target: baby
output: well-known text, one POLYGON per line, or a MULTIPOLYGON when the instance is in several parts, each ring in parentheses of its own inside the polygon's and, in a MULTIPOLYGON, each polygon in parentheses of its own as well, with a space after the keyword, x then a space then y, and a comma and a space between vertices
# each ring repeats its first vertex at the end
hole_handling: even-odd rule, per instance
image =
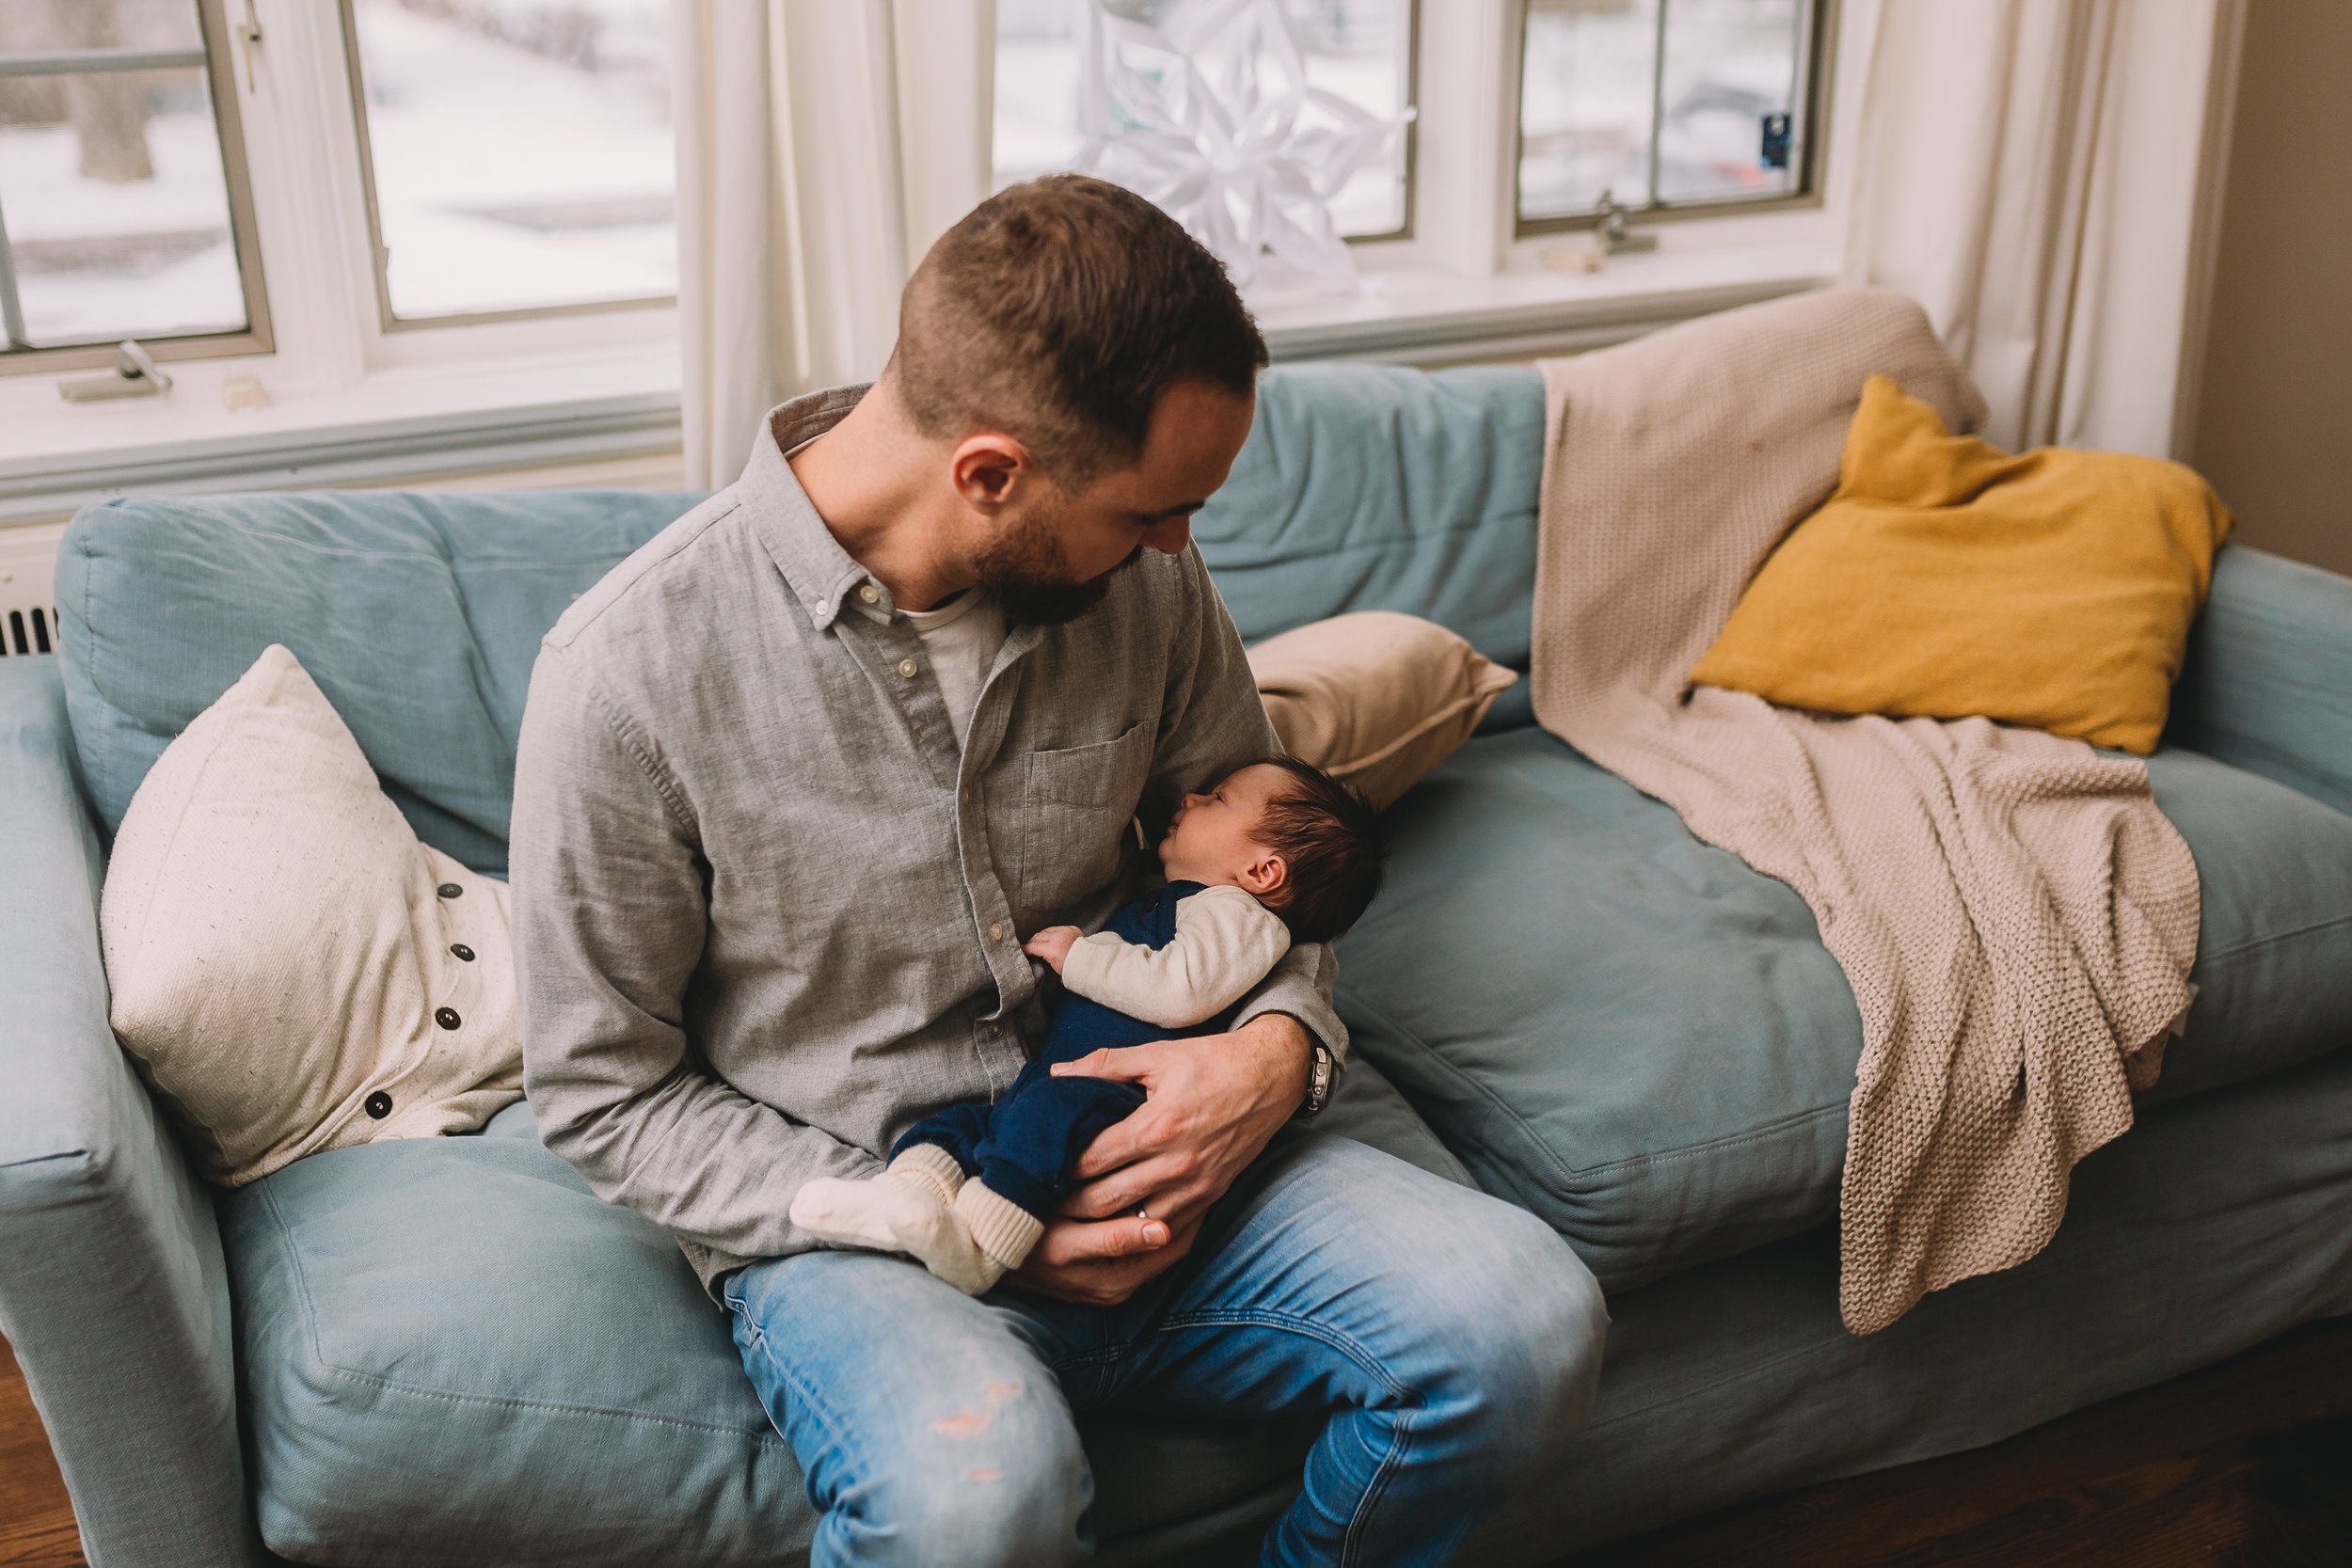
POLYGON ((1185 795, 1158 849, 1167 883, 1122 907, 1091 937, 1068 925, 1042 928, 1024 947, 1060 974, 1065 991, 1042 1049, 995 1103, 959 1102, 921 1121, 898 1142, 886 1171, 869 1180, 818 1179, 803 1185, 789 1209, 792 1222, 829 1243, 909 1254, 955 1287, 977 1296, 1024 1261, 1069 1183, 1075 1160, 1097 1135, 1142 1105, 1144 1091, 1127 1082, 1052 1074, 1052 1067, 1106 1048, 1226 1032, 1242 1001, 1294 943, 1331 941, 1359 919, 1380 883, 1382 847, 1375 809, 1359 791, 1305 764, 1282 757, 1240 768, 1206 794, 1185 795))

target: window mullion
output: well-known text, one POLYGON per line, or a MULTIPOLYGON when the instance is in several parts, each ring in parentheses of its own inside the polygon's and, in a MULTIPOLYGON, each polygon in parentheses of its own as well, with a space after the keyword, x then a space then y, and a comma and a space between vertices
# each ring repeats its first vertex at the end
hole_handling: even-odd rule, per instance
POLYGON ((367 372, 370 344, 377 330, 367 265, 365 214, 358 187, 357 133, 344 83, 338 8, 299 0, 260 0, 262 39, 249 89, 242 72, 232 78, 246 112, 248 167, 276 325, 279 380, 285 392, 326 392, 356 386, 367 372))
POLYGON ((1660 182, 1665 114, 1665 82, 1668 39, 1668 16, 1671 0, 1657 0, 1653 55, 1649 135, 1647 151, 1646 190, 1643 202, 1626 205, 1654 208, 1661 205, 1660 182))
POLYGON ((1417 124, 1416 244, 1433 262, 1452 272, 1476 277, 1490 276, 1500 265, 1510 241, 1517 141, 1518 35, 1522 0, 1437 0, 1420 6, 1419 119, 1417 124))

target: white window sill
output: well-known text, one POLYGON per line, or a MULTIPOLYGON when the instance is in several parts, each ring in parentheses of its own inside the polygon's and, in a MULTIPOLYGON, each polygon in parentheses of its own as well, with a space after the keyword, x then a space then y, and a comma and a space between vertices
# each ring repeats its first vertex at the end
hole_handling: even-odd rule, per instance
POLYGON ((1423 265, 1364 271, 1358 297, 1338 300, 1261 295, 1249 301, 1276 360, 1367 359, 1430 367, 1575 353, 1613 343, 1674 322, 1824 285, 1835 278, 1835 258, 1813 236, 1765 245, 1679 245, 1670 230, 1658 251, 1612 256, 1598 272, 1553 270, 1538 261, 1545 251, 1565 255, 1590 244, 1579 235, 1525 246, 1517 261, 1523 270, 1475 277, 1423 265))
POLYGON ((131 492, 315 488, 479 473, 674 451, 679 443, 678 357, 674 344, 629 344, 503 360, 407 365, 375 371, 349 388, 278 398, 263 407, 230 410, 225 392, 248 376, 278 391, 271 360, 254 357, 167 365, 175 388, 158 398, 76 404, 62 401, 48 376, 0 382, 0 525, 59 517, 90 500, 131 492))

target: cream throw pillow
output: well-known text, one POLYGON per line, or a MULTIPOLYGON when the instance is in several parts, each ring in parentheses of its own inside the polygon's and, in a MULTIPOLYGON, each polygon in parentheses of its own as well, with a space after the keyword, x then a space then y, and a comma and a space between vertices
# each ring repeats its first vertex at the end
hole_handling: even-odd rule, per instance
POLYGON ((133 798, 117 838, 102 897, 101 925, 114 1029, 186 1132, 198 1168, 216 1182, 240 1186, 308 1154, 383 1138, 421 1137, 472 1129, 521 1095, 520 1044, 505 886, 418 842, 329 703, 286 648, 275 645, 164 752, 133 798))
POLYGON ((1266 641, 1248 651, 1249 663, 1270 719, 1288 753, 1358 785, 1383 810, 1461 745, 1518 673, 1486 659, 1459 636, 1425 619, 1397 612, 1373 611, 1343 615, 1310 624, 1266 641))

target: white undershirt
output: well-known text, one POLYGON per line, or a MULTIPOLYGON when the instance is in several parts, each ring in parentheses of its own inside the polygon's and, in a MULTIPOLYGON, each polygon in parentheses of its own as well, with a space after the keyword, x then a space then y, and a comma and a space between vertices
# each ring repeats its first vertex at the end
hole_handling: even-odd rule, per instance
POLYGON ((972 587, 938 608, 921 611, 901 610, 920 641, 949 713, 952 728, 961 746, 985 678, 1007 632, 1001 605, 984 589, 972 587))

